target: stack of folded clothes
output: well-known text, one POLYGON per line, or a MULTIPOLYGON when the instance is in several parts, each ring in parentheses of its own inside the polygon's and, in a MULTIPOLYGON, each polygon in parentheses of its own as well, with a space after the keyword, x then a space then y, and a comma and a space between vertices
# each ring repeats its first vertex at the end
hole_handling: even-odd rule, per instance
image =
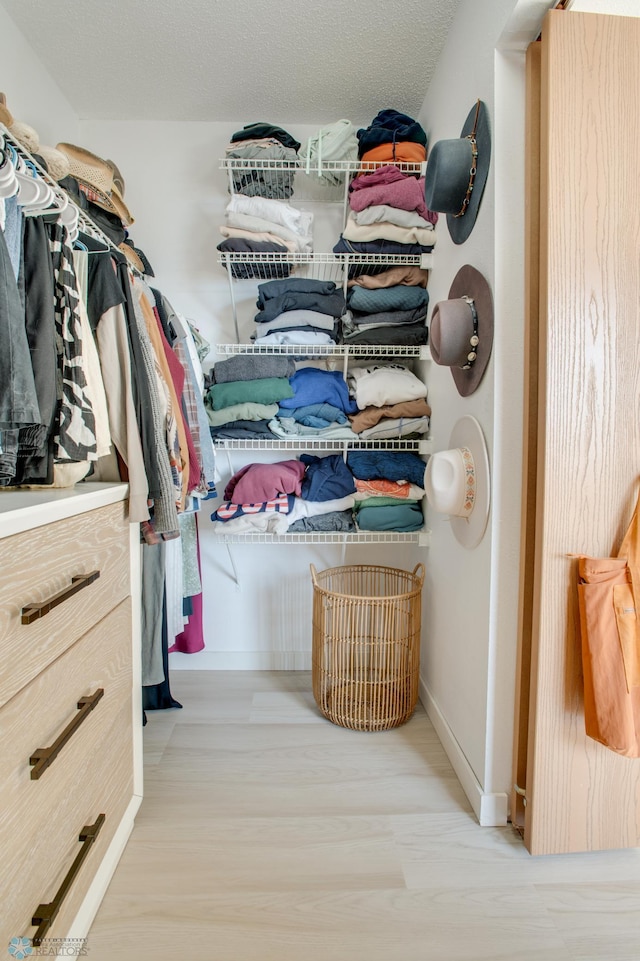
MULTIPOLYGON (((403 172, 396 164, 407 162, 418 163, 426 159, 426 135, 420 124, 405 115, 387 109, 381 112, 369 127, 358 132, 360 158, 365 166, 349 185, 349 213, 341 237, 333 249, 335 253, 420 256, 422 268, 426 267, 435 243, 438 214, 428 209, 425 202, 425 180, 419 174, 403 172)), ((349 276, 353 279, 360 273, 375 273, 385 270, 383 265, 350 267, 349 276)), ((381 308, 375 307, 371 312, 385 313, 386 304, 381 308)), ((410 309, 403 306, 389 309, 410 309)))
MULTIPOLYGON (((225 239, 218 246, 218 251, 234 253, 271 253, 286 254, 292 252, 312 252, 312 214, 298 210, 284 201, 234 194, 227 205, 225 212, 227 222, 219 228, 225 239)), ((264 276, 264 266, 249 262, 232 263, 231 272, 238 279, 264 276)), ((269 272, 279 277, 288 277, 293 266, 285 262, 269 266, 269 272)))
POLYGON ((424 522, 420 501, 425 496, 424 483, 425 463, 415 454, 408 452, 374 451, 350 451, 347 456, 347 464, 355 478, 356 494, 355 516, 357 529, 361 531, 381 531, 412 532, 422 529, 424 522))
POLYGON ((424 195, 424 179, 404 172, 393 164, 387 164, 369 173, 360 174, 353 179, 349 187, 349 212, 346 225, 338 242, 333 249, 334 253, 370 254, 422 256, 422 267, 427 266, 427 258, 432 254, 436 239, 435 225, 438 215, 426 207, 424 195))
POLYGON ((349 374, 348 383, 358 408, 358 412, 349 416, 352 429, 361 440, 394 439, 418 437, 429 432, 431 409, 426 400, 427 390, 425 384, 411 371, 402 365, 379 365, 352 369, 349 374))
POLYGON ((429 296, 426 288, 420 285, 409 285, 399 284, 391 286, 370 288, 360 284, 353 284, 349 290, 347 301, 348 310, 342 325, 342 339, 344 343, 355 343, 395 345, 424 344, 428 338, 426 323, 429 296))
POLYGON ((295 173, 300 145, 288 132, 279 127, 261 122, 247 125, 241 130, 234 133, 225 152, 227 158, 247 161, 247 169, 235 167, 232 172, 234 190, 247 196, 257 196, 275 199, 289 199, 293 193, 295 173), (288 169, 257 169, 248 162, 256 160, 275 161, 274 168, 280 162, 288 169))
POLYGON ((310 531, 341 532, 358 531, 385 531, 410 532, 423 528, 423 516, 419 501, 424 497, 424 462, 416 455, 408 452, 350 451, 346 465, 341 453, 320 457, 304 453, 298 460, 290 460, 269 464, 248 464, 233 476, 224 489, 224 500, 211 516, 214 532, 224 534, 261 532, 284 533, 302 533, 310 531))
POLYGON ((280 402, 277 416, 269 423, 269 427, 276 436, 287 439, 309 437, 329 439, 357 440, 357 436, 350 426, 348 416, 357 410, 356 403, 350 398, 347 384, 340 372, 302 366, 289 380, 294 395, 280 402))
POLYGON ((274 435, 268 427, 269 422, 277 415, 279 402, 294 395, 289 379, 296 369, 292 358, 281 356, 239 355, 217 363, 212 368, 213 382, 205 394, 205 407, 210 425, 211 436, 215 439, 232 438, 264 438, 273 439, 274 435))
POLYGON ((368 314, 362 305, 380 307, 383 299, 363 299, 360 293, 354 298, 356 288, 378 294, 388 289, 394 290, 393 302, 398 303, 403 288, 420 289, 422 293, 414 293, 415 303, 423 301, 425 317, 428 303, 428 295, 425 289, 428 281, 428 271, 416 266, 395 266, 374 274, 361 273, 349 280, 347 302, 352 309, 348 311, 342 325, 344 343, 411 346, 428 343, 428 332, 425 318, 420 319, 421 308, 415 315, 419 319, 408 322, 409 314, 398 311, 401 316, 386 317, 385 324, 381 315, 386 312, 378 310, 368 314))
POLYGON ((274 280, 258 286, 258 312, 255 317, 256 332, 253 338, 256 345, 318 345, 335 343, 339 335, 339 321, 345 310, 345 300, 343 292, 331 281, 322 281, 300 278, 284 280, 274 280))
POLYGON ((355 484, 353 476, 340 454, 319 457, 302 454, 299 460, 290 460, 269 464, 249 464, 233 475, 224 490, 224 500, 211 516, 216 533, 270 532, 275 533, 311 531, 347 531, 356 529, 352 514, 355 504, 355 484))
POLYGON ((295 498, 292 509, 288 516, 290 533, 313 531, 340 532, 355 531, 353 509, 355 505, 355 482, 352 474, 340 453, 321 457, 303 454, 299 459, 305 467, 305 473, 301 488, 301 496, 295 498))

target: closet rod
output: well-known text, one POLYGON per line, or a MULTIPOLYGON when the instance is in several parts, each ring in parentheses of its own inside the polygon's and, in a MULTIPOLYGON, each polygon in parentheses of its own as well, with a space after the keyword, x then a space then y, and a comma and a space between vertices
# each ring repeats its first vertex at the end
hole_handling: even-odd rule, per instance
MULTIPOLYGON (((7 128, 4 124, 0 123, 0 132, 5 140, 10 143, 19 154, 33 164, 41 177, 61 200, 66 200, 77 211, 79 224, 84 231, 103 243, 110 249, 122 254, 122 252, 118 247, 83 210, 75 201, 71 194, 62 188, 41 165, 34 156, 30 154, 7 128)), ((129 262, 128 265, 131 270, 143 279, 145 275, 129 262)))

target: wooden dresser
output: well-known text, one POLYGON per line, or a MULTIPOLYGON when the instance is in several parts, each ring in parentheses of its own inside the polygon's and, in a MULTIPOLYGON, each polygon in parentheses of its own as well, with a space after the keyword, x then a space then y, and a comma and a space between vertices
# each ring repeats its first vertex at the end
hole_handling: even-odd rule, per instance
POLYGON ((139 527, 128 523, 126 484, 82 484, 70 490, 0 492, 0 849, 3 861, 0 876, 0 946, 14 937, 53 939, 85 937, 129 835, 142 794, 141 705, 139 638, 139 527))

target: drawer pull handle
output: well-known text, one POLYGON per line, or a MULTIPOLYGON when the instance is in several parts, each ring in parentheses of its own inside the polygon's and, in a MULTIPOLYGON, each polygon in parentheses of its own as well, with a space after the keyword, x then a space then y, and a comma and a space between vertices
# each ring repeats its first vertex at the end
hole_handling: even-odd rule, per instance
POLYGON ((40 904, 33 915, 31 924, 39 926, 32 940, 33 946, 39 946, 56 917, 64 900, 105 821, 105 814, 101 813, 94 824, 84 826, 79 836, 79 841, 82 845, 52 902, 40 904))
POLYGON ((21 611, 21 624, 29 624, 38 619, 43 617, 54 608, 68 599, 79 591, 88 586, 100 577, 100 570, 72 577, 71 584, 63 590, 43 602, 26 605, 21 611))
POLYGON ((53 762, 61 750, 76 732, 82 723, 104 695, 104 689, 99 688, 91 695, 83 697, 77 702, 78 712, 51 746, 35 750, 29 759, 29 763, 33 768, 31 772, 31 779, 36 781, 53 762))

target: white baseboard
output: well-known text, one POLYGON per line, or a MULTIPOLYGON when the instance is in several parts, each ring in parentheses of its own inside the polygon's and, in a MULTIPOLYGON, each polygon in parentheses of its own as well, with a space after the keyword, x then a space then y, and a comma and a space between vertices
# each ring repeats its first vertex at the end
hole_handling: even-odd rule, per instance
POLYGON ((481 826, 503 826, 507 824, 508 816, 508 796, 504 793, 489 794, 485 793, 445 718, 429 691, 425 681, 420 677, 419 696, 465 793, 481 826))
POLYGON ((311 671, 311 651, 274 651, 270 652, 248 651, 229 652, 225 651, 205 651, 194 654, 170 653, 169 670, 212 670, 293 671, 311 671))

